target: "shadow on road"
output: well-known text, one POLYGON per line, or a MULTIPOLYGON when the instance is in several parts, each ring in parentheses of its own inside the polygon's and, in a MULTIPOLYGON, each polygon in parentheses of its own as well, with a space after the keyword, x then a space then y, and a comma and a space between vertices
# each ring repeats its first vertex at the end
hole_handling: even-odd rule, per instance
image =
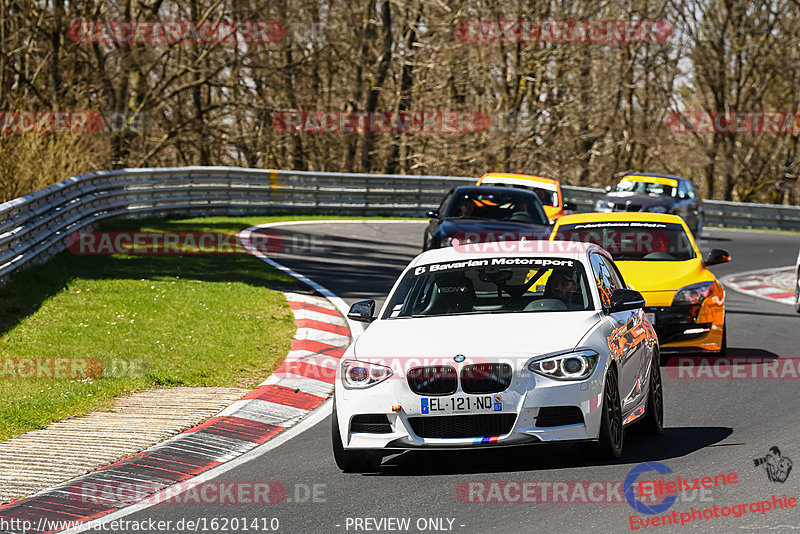
POLYGON ((664 355, 665 361, 661 367, 680 367, 682 362, 689 358, 693 365, 698 363, 703 360, 713 365, 718 359, 728 365, 733 358, 741 359, 752 358, 758 358, 766 362, 773 360, 780 359, 779 355, 771 351, 759 348, 728 348, 725 356, 721 356, 713 353, 697 353, 673 355, 664 355))
POLYGON ((384 461, 379 472, 366 476, 402 476, 425 475, 429 476, 463 474, 496 473, 528 471, 546 471, 556 469, 571 469, 577 466, 627 464, 636 464, 649 461, 661 461, 681 457, 721 442, 734 432, 729 427, 669 427, 659 436, 639 436, 627 431, 623 457, 613 461, 599 461, 588 457, 575 445, 552 445, 548 444, 478 450, 428 451, 409 451, 384 461))

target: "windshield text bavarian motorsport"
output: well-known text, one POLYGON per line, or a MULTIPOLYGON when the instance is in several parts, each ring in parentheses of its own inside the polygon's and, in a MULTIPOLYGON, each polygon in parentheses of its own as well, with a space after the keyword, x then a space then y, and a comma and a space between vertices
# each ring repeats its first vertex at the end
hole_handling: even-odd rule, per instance
POLYGON ((548 258, 527 258, 513 257, 511 258, 495 258, 480 260, 471 260, 433 264, 416 267, 414 270, 414 275, 421 275, 430 272, 437 272, 474 267, 513 266, 517 265, 522 266, 545 267, 573 267, 575 261, 571 260, 548 258))

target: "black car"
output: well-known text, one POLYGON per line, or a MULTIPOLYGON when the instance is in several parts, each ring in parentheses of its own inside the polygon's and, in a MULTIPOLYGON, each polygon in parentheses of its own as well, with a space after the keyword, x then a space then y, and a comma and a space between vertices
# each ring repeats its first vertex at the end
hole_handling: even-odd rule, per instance
POLYGON ((698 238, 703 226, 703 204, 693 185, 688 179, 676 176, 657 174, 636 173, 624 176, 613 190, 608 186, 607 194, 595 203, 595 212, 646 212, 675 214, 682 217, 693 233, 698 238))
POLYGON ((451 246, 453 238, 469 234, 485 236, 489 234, 500 236, 505 233, 548 239, 551 228, 551 224, 536 193, 527 190, 486 186, 463 186, 451 190, 446 194, 438 210, 428 210, 427 214, 431 219, 424 233, 423 250, 451 246))

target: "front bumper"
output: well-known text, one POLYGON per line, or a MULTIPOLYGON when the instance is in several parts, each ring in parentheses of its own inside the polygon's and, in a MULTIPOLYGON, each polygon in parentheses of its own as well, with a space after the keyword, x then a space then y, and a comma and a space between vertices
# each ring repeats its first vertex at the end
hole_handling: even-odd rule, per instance
POLYGON ((534 374, 525 367, 527 361, 515 363, 511 384, 505 391, 490 394, 494 402, 499 395, 502 404, 499 410, 493 402, 491 411, 473 411, 448 415, 423 414, 423 399, 459 397, 481 398, 486 395, 464 393, 460 386, 454 394, 440 397, 419 395, 412 391, 403 377, 395 376, 370 388, 361 390, 345 389, 338 378, 336 382, 334 399, 339 428, 346 449, 396 450, 413 449, 442 449, 513 445, 540 442, 597 440, 599 434, 603 387, 605 375, 605 362, 600 362, 592 377, 582 382, 560 382, 534 374), (373 427, 366 427, 358 422, 368 420, 365 416, 371 416, 386 423, 373 427), (499 434, 483 433, 480 429, 504 429, 499 434), (424 437, 422 429, 429 435, 438 434, 453 437, 424 437), (479 416, 479 418, 457 421, 452 418, 479 416))
POLYGON ((721 350, 723 322, 701 313, 701 305, 687 306, 645 307, 644 312, 655 317, 654 327, 659 340, 660 347, 663 352, 692 352, 703 351, 716 352, 721 350))

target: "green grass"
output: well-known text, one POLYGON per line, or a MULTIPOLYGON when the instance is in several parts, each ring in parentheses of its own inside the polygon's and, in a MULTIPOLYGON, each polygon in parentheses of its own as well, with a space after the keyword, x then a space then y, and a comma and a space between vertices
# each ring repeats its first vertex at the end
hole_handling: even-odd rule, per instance
MULTIPOLYGON (((78 256, 65 251, 44 264, 20 272, 0 293, 0 357, 7 366, 10 358, 97 358, 103 362, 104 371, 99 377, 75 380, 61 379, 0 379, 0 441, 70 416, 110 407, 115 396, 159 386, 220 386, 253 387, 269 375, 286 355, 295 330, 292 315, 282 295, 274 289, 298 289, 297 281, 249 255, 142 255, 78 256)), ((165 220, 117 221, 100 228, 109 231, 209 231, 234 233, 250 225, 281 220, 338 219, 342 217, 299 216, 263 217, 215 217, 165 220)))

